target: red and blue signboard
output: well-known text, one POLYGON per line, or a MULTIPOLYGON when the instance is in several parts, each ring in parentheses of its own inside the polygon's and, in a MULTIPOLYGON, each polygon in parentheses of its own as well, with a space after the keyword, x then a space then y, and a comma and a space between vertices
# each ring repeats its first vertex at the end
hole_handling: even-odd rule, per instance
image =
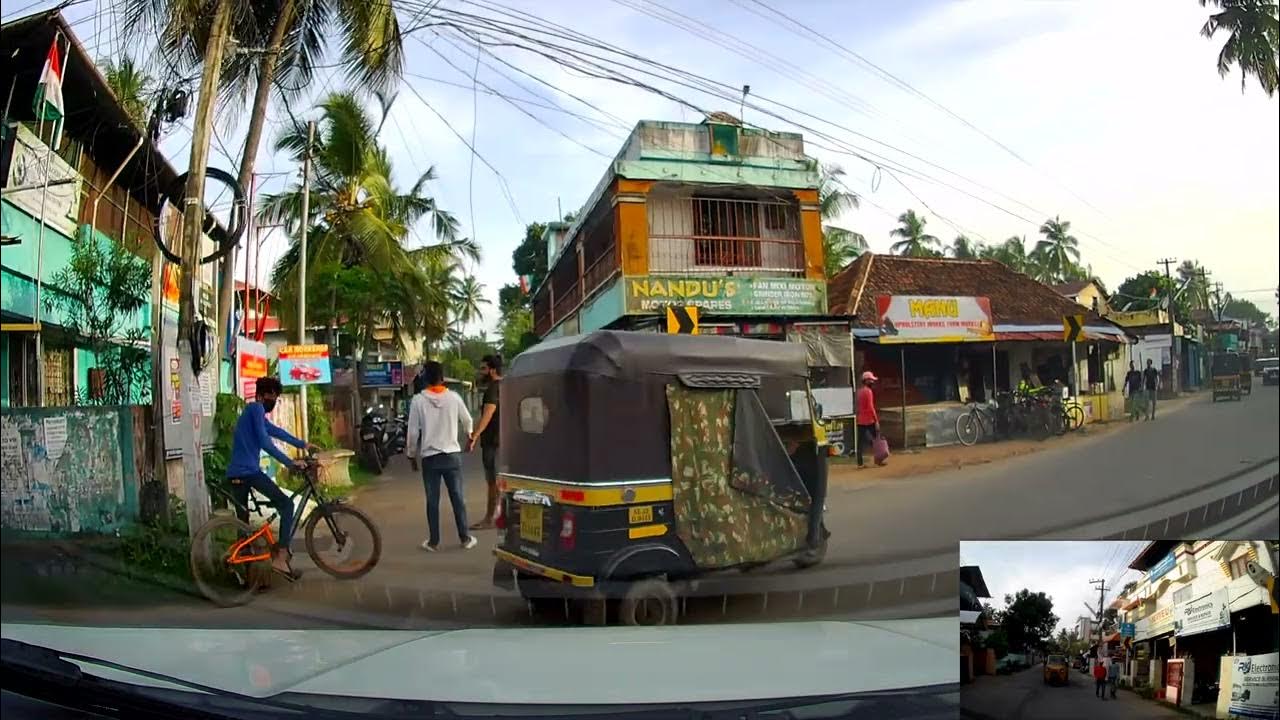
POLYGON ((328 384, 332 382, 331 368, 328 345, 317 344, 315 345, 293 345, 281 347, 278 354, 278 369, 282 385, 289 386, 328 384))

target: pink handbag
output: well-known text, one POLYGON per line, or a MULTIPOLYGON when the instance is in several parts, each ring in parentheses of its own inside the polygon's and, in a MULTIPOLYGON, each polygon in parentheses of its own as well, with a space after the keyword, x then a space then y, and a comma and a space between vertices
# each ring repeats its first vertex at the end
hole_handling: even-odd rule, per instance
POLYGON ((874 459, 877 465, 885 465, 890 454, 887 439, 882 435, 878 435, 873 442, 872 449, 874 459))

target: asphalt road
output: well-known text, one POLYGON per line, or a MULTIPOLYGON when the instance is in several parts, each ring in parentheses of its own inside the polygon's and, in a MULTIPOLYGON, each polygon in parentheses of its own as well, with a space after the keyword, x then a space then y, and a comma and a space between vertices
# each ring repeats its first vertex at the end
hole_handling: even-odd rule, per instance
POLYGON ((960 698, 963 717, 979 720, 1065 720, 1140 720, 1183 717, 1176 711, 1153 701, 1144 700, 1132 692, 1118 690, 1116 698, 1098 699, 1093 679, 1074 670, 1070 674, 1070 683, 1065 686, 1044 685, 1041 667, 1036 666, 1016 674, 1004 676, 982 676, 961 688, 960 698))
MULTIPOLYGON (((1270 473, 1280 450, 1280 398, 1276 387, 1255 386, 1253 395, 1240 402, 1212 403, 1206 393, 1163 405, 1156 420, 1050 441, 1041 452, 992 463, 903 478, 878 480, 872 470, 833 483, 828 500, 827 524, 832 534, 826 561, 817 568, 796 572, 787 563, 749 573, 722 573, 686 592, 687 622, 708 622, 819 618, 907 617, 954 613, 958 540, 1048 537, 1092 539, 1130 531, 1135 538, 1178 537, 1182 526, 1219 514, 1246 513, 1274 501, 1277 480, 1231 496, 1213 481, 1244 471, 1270 473)), ((384 481, 360 494, 355 502, 377 521, 383 538, 383 558, 373 573, 358 581, 335 581, 313 569, 299 584, 271 590, 250 608, 215 610, 177 595, 148 594, 140 604, 120 603, 102 623, 128 624, 132 610, 137 624, 183 624, 212 622, 249 627, 268 625, 274 612, 283 626, 302 624, 414 628, 469 624, 525 625, 574 621, 566 610, 531 612, 525 603, 491 587, 493 531, 479 532, 480 546, 468 552, 450 544, 452 517, 443 511, 445 548, 432 555, 417 548, 425 533, 422 484, 399 458, 384 481)), ((5 605, 6 620, 33 610, 46 619, 94 622, 94 611, 73 601, 56 608, 5 605)), ((467 502, 474 521, 484 505, 478 457, 470 458, 466 467, 467 502)), ((1249 521, 1248 537, 1280 537, 1280 522, 1274 510, 1249 521)))

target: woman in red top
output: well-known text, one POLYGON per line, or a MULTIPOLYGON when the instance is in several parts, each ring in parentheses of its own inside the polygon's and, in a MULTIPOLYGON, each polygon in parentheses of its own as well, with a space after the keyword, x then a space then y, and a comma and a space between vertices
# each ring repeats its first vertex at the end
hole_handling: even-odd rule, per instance
POLYGON ((870 447, 879 433, 880 425, 875 405, 872 387, 879 380, 871 371, 864 371, 861 375, 861 387, 856 391, 855 402, 857 433, 856 458, 858 468, 864 467, 863 455, 864 447, 870 447))

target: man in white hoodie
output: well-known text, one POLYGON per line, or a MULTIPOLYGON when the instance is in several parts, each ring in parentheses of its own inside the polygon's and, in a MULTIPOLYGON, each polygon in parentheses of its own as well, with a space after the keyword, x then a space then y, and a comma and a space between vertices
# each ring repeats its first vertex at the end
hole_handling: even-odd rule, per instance
POLYGON ((426 387, 412 398, 408 421, 406 452, 412 463, 420 462, 427 502, 428 539, 420 546, 425 550, 434 552, 440 548, 440 489, 442 482, 448 494, 461 544, 464 549, 474 548, 477 539, 469 534, 462 488, 462 453, 458 437, 471 435, 473 420, 461 397, 444 386, 443 368, 439 362, 432 361, 425 364, 423 371, 426 387))

